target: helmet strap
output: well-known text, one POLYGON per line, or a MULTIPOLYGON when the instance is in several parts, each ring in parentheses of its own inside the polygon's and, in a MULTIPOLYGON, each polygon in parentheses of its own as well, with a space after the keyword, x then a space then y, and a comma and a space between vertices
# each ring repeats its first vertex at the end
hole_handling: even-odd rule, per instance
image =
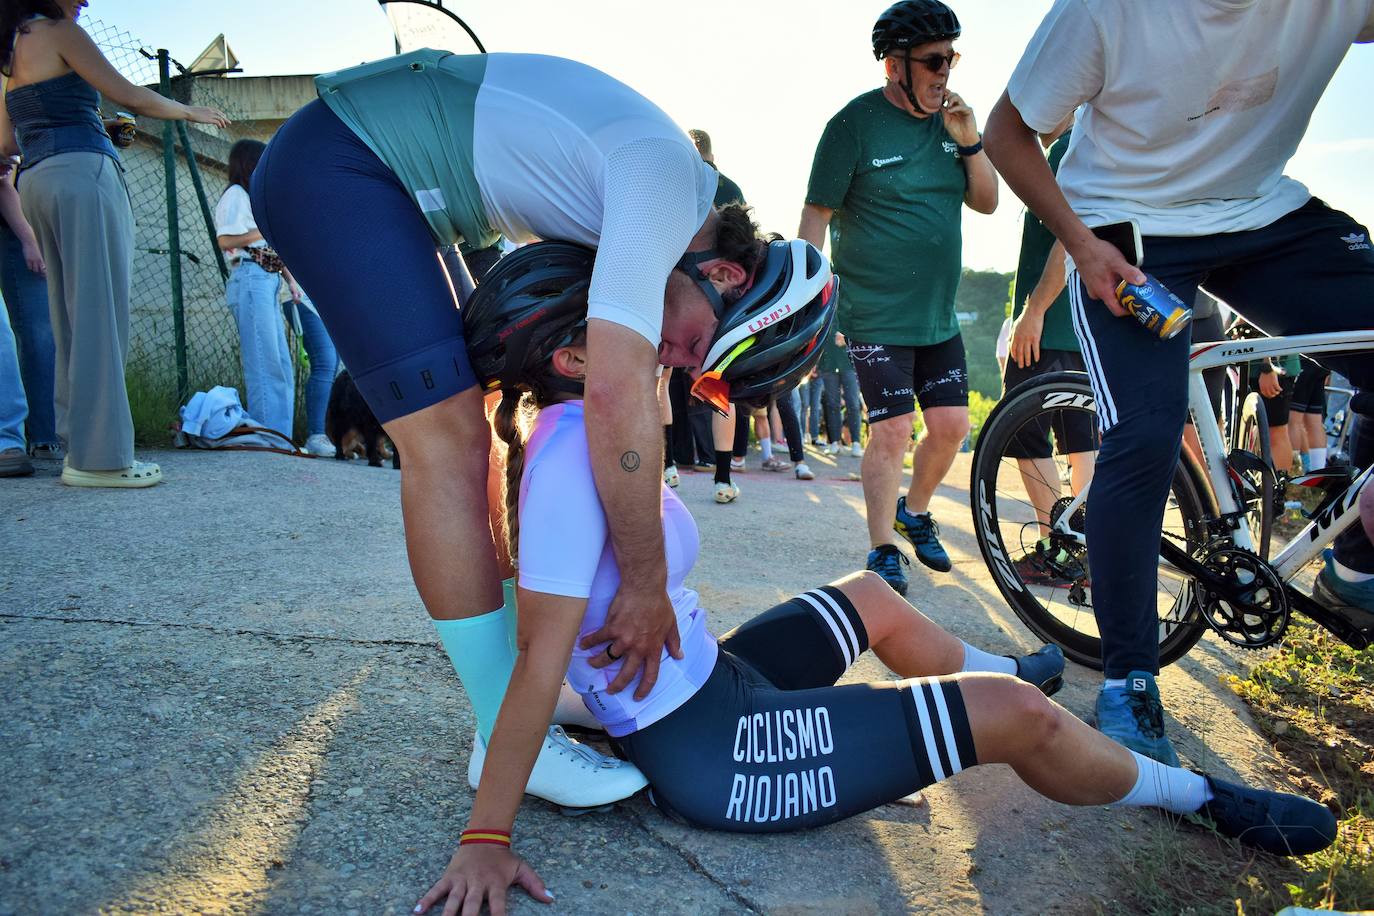
POLYGON ((699 266, 701 262, 718 259, 723 256, 715 249, 708 249, 703 251, 685 252, 678 261, 674 269, 680 270, 696 283, 708 299, 717 318, 723 317, 725 311, 725 302, 714 285, 705 275, 699 266))
POLYGON ((909 103, 921 117, 931 117, 940 110, 926 111, 917 99, 913 90, 913 84, 911 54, 911 48, 908 44, 903 50, 903 56, 905 75, 906 79, 905 83, 899 83, 909 103))

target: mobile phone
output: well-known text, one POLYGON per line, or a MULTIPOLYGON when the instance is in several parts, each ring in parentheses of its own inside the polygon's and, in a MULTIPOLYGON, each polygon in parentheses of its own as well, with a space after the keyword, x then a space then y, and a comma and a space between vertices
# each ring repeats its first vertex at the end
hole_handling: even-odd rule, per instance
POLYGON ((1116 247, 1126 261, 1136 267, 1140 267, 1143 261, 1143 248, 1139 226, 1133 221, 1128 220, 1096 227, 1092 229, 1094 235, 1116 247))

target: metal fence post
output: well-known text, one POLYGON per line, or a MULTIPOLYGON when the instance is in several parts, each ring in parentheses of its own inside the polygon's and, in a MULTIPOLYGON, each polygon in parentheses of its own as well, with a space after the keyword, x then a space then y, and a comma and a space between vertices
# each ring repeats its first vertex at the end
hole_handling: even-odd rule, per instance
MULTIPOLYGON (((165 176, 168 225, 169 272, 172 298, 175 355, 177 379, 177 404, 184 403, 189 394, 189 386, 186 342, 176 181, 176 166, 174 128, 171 121, 163 121, 163 152, 165 176)), ((160 93, 172 99, 169 52, 160 48, 157 52, 160 93)))
POLYGON ((205 224, 210 238, 211 250, 215 253, 217 265, 222 279, 227 282, 229 274, 223 251, 219 248, 213 214, 208 202, 199 168, 192 147, 188 130, 184 121, 177 121, 176 126, 182 142, 185 159, 189 170, 205 224))

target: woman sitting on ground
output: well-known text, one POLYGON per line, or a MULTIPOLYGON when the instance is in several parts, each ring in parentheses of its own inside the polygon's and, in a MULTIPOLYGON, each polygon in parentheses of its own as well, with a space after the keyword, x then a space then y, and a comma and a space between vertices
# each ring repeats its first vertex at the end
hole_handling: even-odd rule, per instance
MULTIPOLYGON (((1149 806, 1212 818, 1220 832, 1272 853, 1299 854, 1324 848, 1335 839, 1336 820, 1325 807, 1302 797, 1248 788, 1152 761, 1108 739, 1047 698, 1062 683, 1063 657, 1054 646, 1016 660, 990 655, 945 632, 869 572, 854 573, 774 607, 717 640, 709 631, 695 592, 686 587, 700 545, 692 516, 669 488, 662 496, 669 593, 676 609, 683 658, 664 657, 658 681, 644 698, 611 689, 620 652, 600 631, 620 578, 590 464, 580 393, 589 355, 582 341, 592 253, 564 243, 541 243, 511 255, 495 269, 463 312, 473 365, 489 389, 502 389, 496 430, 509 444, 507 514, 519 571, 519 654, 464 838, 442 877, 419 902, 416 913, 446 900, 451 911, 477 912, 484 900, 503 913, 507 887, 517 883, 538 900, 549 902, 542 880, 510 847, 509 834, 564 676, 649 781, 653 804, 701 827, 742 832, 769 832, 821 826, 888 803, 981 763, 1007 763, 1035 791, 1065 804, 1149 806), (868 649, 904 680, 835 685, 850 665, 868 649), (540 410, 526 435, 519 416, 527 404, 540 410)), ((694 394, 762 403, 809 371, 833 332, 834 286, 823 257, 803 241, 772 242, 749 292, 728 305, 694 394)), ((655 455, 643 471, 659 474, 655 455)))

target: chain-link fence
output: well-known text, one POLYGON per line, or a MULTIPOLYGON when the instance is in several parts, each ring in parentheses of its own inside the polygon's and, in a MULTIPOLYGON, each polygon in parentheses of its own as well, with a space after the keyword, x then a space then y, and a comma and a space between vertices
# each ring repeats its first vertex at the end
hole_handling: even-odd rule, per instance
MULTIPOLYGON (((130 349, 126 374, 138 437, 143 444, 166 444, 168 425, 189 393, 219 384, 243 388, 237 329, 225 301, 226 274, 213 229, 213 208, 227 186, 227 161, 230 146, 240 138, 267 140, 294 103, 290 98, 265 112, 248 110, 252 99, 235 84, 252 83, 216 75, 182 73, 180 64, 152 45, 100 20, 84 16, 79 20, 111 63, 131 82, 168 94, 181 102, 218 108, 234 122, 227 128, 139 117, 134 145, 120 151, 136 224, 130 320, 130 349)), ((297 406, 298 427, 303 425, 304 411, 297 406)), ((106 101, 106 117, 114 115, 112 104, 106 101)))

